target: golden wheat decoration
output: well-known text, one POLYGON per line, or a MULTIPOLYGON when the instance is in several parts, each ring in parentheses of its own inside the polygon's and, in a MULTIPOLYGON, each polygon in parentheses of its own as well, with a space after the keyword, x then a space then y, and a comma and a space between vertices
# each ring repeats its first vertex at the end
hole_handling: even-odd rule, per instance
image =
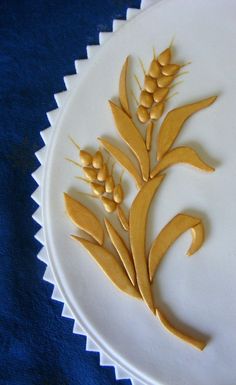
POLYGON ((168 99, 168 95, 175 79, 179 76, 178 72, 183 65, 171 63, 172 47, 167 47, 158 57, 154 54, 147 73, 144 69, 144 86, 140 88, 140 94, 136 113, 139 121, 146 129, 145 139, 136 124, 130 106, 127 82, 128 62, 127 58, 121 71, 119 85, 119 94, 120 106, 110 101, 110 107, 118 133, 126 146, 132 151, 137 160, 137 164, 119 148, 114 145, 109 141, 99 137, 100 145, 134 179, 138 191, 127 216, 122 207, 124 195, 121 176, 117 184, 113 175, 113 168, 110 168, 101 149, 92 154, 82 149, 75 143, 79 150, 80 163, 72 161, 83 170, 84 176, 79 178, 90 185, 92 192, 91 196, 100 200, 106 212, 110 214, 115 212, 123 230, 128 233, 128 245, 124 240, 119 230, 115 228, 108 219, 104 218, 106 233, 103 225, 91 210, 67 194, 64 194, 67 213, 76 226, 87 233, 93 240, 84 239, 77 236, 71 236, 82 245, 94 259, 117 288, 137 299, 141 299, 169 332, 200 350, 204 349, 206 342, 194 338, 175 328, 155 304, 152 291, 152 283, 156 272, 161 262, 168 250, 180 235, 190 229, 192 233, 192 243, 187 254, 192 255, 198 251, 204 242, 204 227, 201 219, 191 216, 186 213, 179 213, 162 229, 153 242, 148 255, 146 255, 146 234, 149 209, 153 198, 166 176, 163 172, 175 164, 184 163, 206 172, 213 172, 214 168, 206 164, 191 147, 173 147, 175 141, 186 120, 196 112, 211 105, 216 100, 215 96, 173 109, 166 114, 159 129, 156 140, 157 144, 156 165, 151 169, 150 155, 153 138, 153 126, 163 115, 168 99), (103 246, 105 237, 109 238, 118 255, 114 255, 103 246))

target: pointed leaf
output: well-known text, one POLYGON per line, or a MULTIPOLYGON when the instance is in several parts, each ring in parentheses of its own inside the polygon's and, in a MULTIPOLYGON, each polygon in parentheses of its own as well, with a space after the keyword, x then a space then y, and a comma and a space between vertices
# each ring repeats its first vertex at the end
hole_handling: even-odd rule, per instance
POLYGON ((133 152, 137 158, 139 162, 143 177, 144 180, 147 181, 149 177, 149 158, 145 143, 142 136, 137 128, 129 116, 119 107, 110 101, 110 105, 116 125, 118 131, 122 138, 127 144, 133 152))
POLYGON ((130 212, 129 225, 130 223, 130 241, 131 247, 136 273, 137 281, 140 292, 148 307, 155 313, 150 283, 148 273, 146 255, 146 227, 148 215, 149 208, 152 200, 154 196, 164 177, 164 175, 160 175, 146 183, 141 189, 137 195, 131 207, 130 212))
POLYGON ((94 259, 117 288, 131 296, 136 298, 140 298, 140 295, 136 289, 132 284, 123 268, 118 262, 114 256, 108 250, 101 246, 95 244, 89 241, 82 238, 76 236, 72 236, 72 238, 80 242, 80 243, 89 253, 94 259))
POLYGON ((204 231, 202 223, 200 219, 190 216, 186 214, 178 214, 163 228, 157 237, 154 241, 151 248, 149 256, 149 272, 150 280, 152 281, 156 271, 162 259, 165 255, 169 248, 171 247, 178 237, 191 228, 193 237, 192 244, 187 254, 191 255, 197 251, 200 248, 204 241, 204 231))
POLYGON ((91 236, 101 245, 103 244, 104 235, 103 228, 101 224, 93 212, 83 205, 78 201, 74 199, 65 193, 64 196, 66 209, 69 216, 74 224, 91 236))
POLYGON ((179 163, 183 163, 188 164, 201 170, 207 172, 213 172, 214 168, 208 165, 204 162, 201 159, 198 155, 192 148, 188 147, 178 147, 165 154, 163 158, 159 161, 157 165, 152 171, 150 175, 151 177, 152 178, 167 168, 174 165, 179 163))
POLYGON ((135 287, 136 281, 136 276, 133 261, 129 251, 122 238, 121 237, 112 225, 106 218, 105 220, 105 224, 111 241, 118 253, 123 264, 132 283, 135 287))
POLYGON ((161 159, 166 152, 170 149, 179 133, 185 121, 194 113, 200 110, 209 106, 216 100, 216 96, 211 97, 189 105, 185 105, 179 108, 177 108, 169 112, 165 118, 160 128, 157 143, 157 150, 158 148, 157 156, 157 160, 161 159))
POLYGON ((102 138, 98 138, 98 139, 106 150, 119 162, 121 166, 125 168, 135 180, 138 188, 142 187, 143 182, 136 168, 133 164, 129 157, 128 157, 118 148, 113 145, 108 141, 102 138))
POLYGON ((129 104, 127 92, 127 84, 126 86, 127 79, 128 61, 128 56, 122 68, 122 69, 120 77, 119 86, 119 96, 121 105, 124 110, 129 116, 131 115, 130 112, 129 104))

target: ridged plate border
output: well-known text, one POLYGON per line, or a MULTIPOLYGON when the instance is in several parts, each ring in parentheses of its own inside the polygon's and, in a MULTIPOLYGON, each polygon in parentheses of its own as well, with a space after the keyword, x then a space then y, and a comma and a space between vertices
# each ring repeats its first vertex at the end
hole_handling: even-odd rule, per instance
POLYGON ((55 300, 63 303, 62 316, 74 320, 73 333, 86 336, 86 350, 99 353, 100 366, 113 366, 115 370, 115 375, 117 380, 130 379, 133 385, 145 385, 130 375, 130 373, 119 365, 106 354, 102 351, 100 347, 94 343, 90 337, 82 328, 71 312, 57 286, 57 284, 50 266, 50 260, 47 253, 44 234, 42 208, 43 177, 45 167, 47 163, 47 153, 50 147, 50 144, 58 117, 61 112, 63 107, 70 96, 70 92, 74 85, 75 80, 84 70, 88 62, 96 53, 103 44, 111 37, 112 33, 121 28, 124 24, 149 6, 161 0, 141 0, 140 9, 132 8, 128 8, 126 12, 126 19, 122 20, 113 19, 112 32, 99 32, 99 45, 90 45, 86 47, 87 53, 87 59, 79 60, 75 60, 75 74, 64 77, 64 81, 66 90, 54 95, 58 108, 47 112, 47 118, 51 126, 40 132, 44 145, 40 150, 35 153, 40 165, 32 175, 38 186, 30 197, 37 203, 38 207, 32 216, 33 218, 41 227, 34 237, 43 245, 37 256, 39 260, 47 264, 43 279, 54 286, 51 298, 55 300))

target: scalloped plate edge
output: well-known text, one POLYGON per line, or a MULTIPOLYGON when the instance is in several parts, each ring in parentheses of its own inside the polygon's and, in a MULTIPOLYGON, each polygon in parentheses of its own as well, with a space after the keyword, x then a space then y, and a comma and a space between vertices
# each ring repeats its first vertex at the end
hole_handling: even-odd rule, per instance
POLYGON ((87 65, 87 61, 95 55, 99 49, 111 36, 113 32, 115 32, 122 27, 125 23, 145 9, 160 0, 141 0, 140 9, 132 8, 127 8, 126 15, 126 19, 122 20, 113 19, 112 32, 99 32, 99 45, 90 45, 86 47, 87 53, 87 59, 78 60, 74 61, 76 74, 65 76, 64 79, 66 90, 63 91, 54 95, 58 108, 47 112, 47 117, 51 127, 49 127, 40 132, 40 134, 45 145, 35 153, 40 165, 32 174, 32 176, 38 185, 38 186, 30 197, 36 202, 38 207, 31 217, 41 226, 35 236, 36 240, 41 243, 42 247, 37 256, 39 260, 46 264, 46 268, 44 274, 43 279, 54 286, 51 298, 62 303, 63 303, 62 316, 74 320, 73 333, 86 336, 86 350, 99 353, 100 361, 100 366, 110 366, 114 367, 116 379, 119 380, 126 379, 130 379, 133 385, 146 385, 133 377, 125 370, 113 360, 106 355, 93 341, 84 331, 78 321, 74 319, 74 317, 59 290, 50 266, 50 263, 46 248, 43 225, 42 204, 42 185, 44 170, 44 166, 47 160, 47 154, 53 134, 55 125, 59 115, 69 96, 70 92, 80 73, 84 71, 87 65))

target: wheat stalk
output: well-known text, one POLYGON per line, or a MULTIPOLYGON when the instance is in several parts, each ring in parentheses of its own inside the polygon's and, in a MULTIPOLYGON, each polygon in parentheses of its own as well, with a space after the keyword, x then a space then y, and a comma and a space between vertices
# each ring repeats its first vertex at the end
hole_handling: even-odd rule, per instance
POLYGON ((216 97, 206 99, 171 110, 164 119, 157 135, 157 163, 150 172, 149 152, 151 148, 154 123, 159 120, 164 112, 170 89, 174 87, 173 82, 180 74, 178 70, 185 65, 171 63, 171 45, 158 56, 154 55, 147 74, 142 64, 144 75, 144 83, 143 88, 136 77, 140 90, 139 104, 136 113, 140 123, 146 125, 146 139, 144 140, 133 119, 129 103, 127 81, 128 57, 124 64, 120 75, 119 92, 120 106, 110 102, 110 106, 118 133, 124 142, 135 155, 139 170, 134 163, 122 150, 103 138, 99 138, 100 143, 106 150, 134 179, 139 190, 130 208, 128 221, 121 205, 124 198, 121 176, 118 184, 113 180, 113 169, 109 171, 108 163, 99 149, 93 154, 80 148, 77 143, 73 142, 79 150, 80 163, 69 160, 83 170, 85 178, 78 177, 89 184, 95 197, 101 201, 106 212, 110 213, 115 212, 123 228, 128 232, 129 246, 125 242, 109 221, 105 218, 105 224, 109 238, 115 249, 120 259, 120 265, 113 255, 103 245, 104 234, 102 226, 92 212, 80 203, 65 195, 67 210, 69 215, 76 225, 92 236, 99 245, 78 237, 74 237, 90 253, 106 274, 117 287, 133 297, 142 299, 170 333, 199 349, 203 350, 206 344, 189 336, 178 330, 170 323, 154 302, 151 285, 156 271, 170 246, 186 231, 192 230, 192 243, 187 254, 192 255, 202 246, 204 239, 204 228, 201 220, 182 213, 175 216, 161 231, 153 242, 148 257, 146 255, 146 224, 152 200, 164 178, 163 171, 179 163, 185 163, 206 172, 211 172, 215 170, 205 163, 194 150, 188 147, 172 147, 186 120, 198 111, 209 106, 215 101, 216 97))

